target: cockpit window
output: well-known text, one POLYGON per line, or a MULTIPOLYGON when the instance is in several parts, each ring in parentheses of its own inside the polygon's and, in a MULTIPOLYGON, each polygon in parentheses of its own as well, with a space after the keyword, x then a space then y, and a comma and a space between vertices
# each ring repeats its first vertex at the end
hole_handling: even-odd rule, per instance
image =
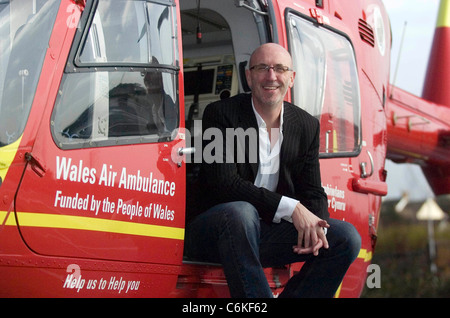
POLYGON ((177 40, 176 35, 174 6, 168 1, 154 2, 130 0, 100 0, 89 26, 89 31, 84 35, 75 55, 73 68, 67 68, 62 81, 52 118, 52 134, 59 147, 66 149, 164 141, 171 140, 179 124, 179 110, 177 90, 178 78, 177 40))
POLYGON ((356 62, 352 45, 346 37, 330 29, 318 25, 290 11, 287 24, 289 36, 291 53, 293 57, 296 78, 292 93, 294 103, 320 120, 321 131, 320 138, 320 152, 322 157, 350 155, 355 154, 359 151, 361 143, 361 109, 356 62))
POLYGON ((34 98, 49 41, 59 6, 59 1, 13 0, 9 1, 0 1, 0 147, 11 144, 20 138, 25 128, 34 98))
POLYGON ((144 65, 156 61, 160 64, 174 65, 176 60, 173 40, 175 33, 173 7, 169 1, 156 3, 144 1, 122 0, 100 0, 97 9, 86 43, 81 48, 76 64, 80 66, 89 64, 118 65, 144 65))

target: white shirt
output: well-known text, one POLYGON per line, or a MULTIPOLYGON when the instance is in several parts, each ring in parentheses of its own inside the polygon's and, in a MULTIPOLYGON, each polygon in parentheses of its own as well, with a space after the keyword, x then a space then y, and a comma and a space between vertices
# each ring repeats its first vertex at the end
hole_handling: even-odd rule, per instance
MULTIPOLYGON (((280 117, 280 128, 272 128, 271 131, 272 139, 277 141, 275 143, 272 147, 266 124, 255 108, 252 99, 252 105, 257 121, 259 129, 259 165, 257 175, 254 184, 255 186, 265 188, 271 191, 276 191, 279 178, 280 156, 280 152, 283 139, 283 132, 282 132, 284 108, 284 104, 283 104, 280 117)), ((292 222, 292 214, 296 206, 299 201, 285 196, 282 197, 273 220, 274 223, 279 223, 283 219, 292 222)))

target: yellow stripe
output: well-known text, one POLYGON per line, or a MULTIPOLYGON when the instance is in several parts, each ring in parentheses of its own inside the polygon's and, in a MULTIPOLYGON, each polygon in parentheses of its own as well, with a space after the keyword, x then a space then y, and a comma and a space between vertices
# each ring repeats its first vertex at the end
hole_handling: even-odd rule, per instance
POLYGON ((436 27, 450 27, 450 0, 441 0, 439 10, 438 18, 436 27))
MULTIPOLYGON (((162 226, 103 219, 77 216, 19 212, 19 218, 20 226, 55 228, 61 228, 96 231, 144 236, 166 238, 184 240, 184 229, 180 228, 162 226)), ((372 258, 372 252, 365 249, 361 249, 357 257, 364 260, 364 262, 369 262, 372 258)), ((12 226, 16 225, 15 219, 12 212, 6 221, 5 225, 12 226)), ((0 224, 4 224, 7 211, 0 211, 0 224)))
POLYGON ((339 298, 342 286, 342 281, 338 288, 334 296, 334 298, 339 298))
POLYGON ((333 151, 334 153, 338 152, 338 147, 337 134, 336 130, 333 130, 333 151))
POLYGON ((364 262, 369 262, 372 258, 372 253, 370 250, 369 252, 365 249, 361 249, 359 253, 357 258, 360 258, 364 260, 364 262))
POLYGON ((11 144, 0 148, 0 176, 2 180, 5 180, 5 177, 12 162, 14 158, 15 157, 21 141, 20 137, 18 140, 11 144))
POLYGON ((5 225, 16 225, 15 218, 11 217, 7 219, 9 220, 4 219, 8 216, 8 212, 4 211, 0 211, 0 226, 4 224, 5 222, 5 225))
MULTIPOLYGON (((370 250, 369 252, 365 249, 360 249, 360 251, 357 258, 363 259, 364 262, 369 262, 372 258, 372 253, 370 250)), ((342 282, 341 282, 334 296, 334 298, 339 298, 342 287, 342 282)))
MULTIPOLYGON (((35 213, 19 212, 18 217, 19 223, 21 227, 33 227, 56 228, 94 231, 151 237, 184 240, 184 229, 180 228, 120 221, 78 216, 62 215, 35 213)), ((15 219, 11 213, 5 225, 15 225, 15 219)), ((8 212, 0 211, 0 219, 3 221, 8 212)))

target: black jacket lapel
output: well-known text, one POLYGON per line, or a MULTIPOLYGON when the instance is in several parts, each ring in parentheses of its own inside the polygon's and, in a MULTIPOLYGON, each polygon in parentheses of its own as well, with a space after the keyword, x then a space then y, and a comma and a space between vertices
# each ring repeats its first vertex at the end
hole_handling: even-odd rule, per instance
POLYGON ((292 166, 298 159, 298 153, 297 151, 300 147, 302 140, 301 126, 302 124, 292 107, 297 107, 285 102, 283 121, 283 140, 280 155, 280 170, 277 191, 282 194, 292 196, 294 192, 294 188, 291 171, 293 167, 292 166))
POLYGON ((245 94, 242 99, 239 106, 241 108, 239 114, 239 122, 238 127, 241 127, 245 132, 248 129, 254 129, 256 132, 256 141, 252 140, 246 140, 247 143, 250 142, 245 148, 245 159, 250 165, 254 178, 256 178, 259 162, 259 131, 255 115, 252 107, 250 94, 245 94), (256 160, 251 160, 252 158, 256 158, 256 160))

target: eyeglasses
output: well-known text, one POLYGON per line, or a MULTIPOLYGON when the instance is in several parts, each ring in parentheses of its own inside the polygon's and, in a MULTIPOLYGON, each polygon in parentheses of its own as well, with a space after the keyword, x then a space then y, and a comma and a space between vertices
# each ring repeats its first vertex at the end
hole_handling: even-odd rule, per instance
POLYGON ((259 64, 249 68, 250 70, 254 70, 259 73, 261 73, 268 72, 271 68, 275 73, 280 74, 284 74, 284 73, 289 71, 293 71, 292 69, 286 66, 282 65, 269 66, 265 64, 259 64))

